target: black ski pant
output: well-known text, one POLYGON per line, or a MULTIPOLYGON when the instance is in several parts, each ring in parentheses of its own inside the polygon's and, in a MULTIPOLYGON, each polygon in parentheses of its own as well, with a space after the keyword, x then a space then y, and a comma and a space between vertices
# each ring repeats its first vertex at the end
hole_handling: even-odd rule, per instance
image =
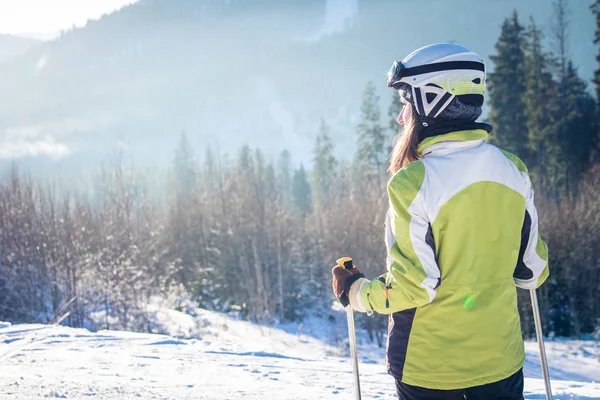
POLYGON ((397 392, 400 400, 498 400, 523 400, 524 379, 522 369, 508 378, 494 383, 464 389, 454 390, 439 390, 429 389, 408 385, 402 382, 396 381, 397 392))

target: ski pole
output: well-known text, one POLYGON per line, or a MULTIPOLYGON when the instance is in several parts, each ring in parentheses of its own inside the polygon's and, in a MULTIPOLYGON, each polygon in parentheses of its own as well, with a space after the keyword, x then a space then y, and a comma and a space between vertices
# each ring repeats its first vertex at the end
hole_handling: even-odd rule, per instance
MULTIPOLYGON (((351 354, 354 379, 354 384, 355 400, 361 400, 361 395, 359 375, 357 350, 356 343, 356 338, 353 311, 352 307, 349 304, 346 308, 350 349, 351 354)), ((337 264, 342 267, 349 270, 353 268, 352 258, 348 257, 337 259, 337 264)))
POLYGON ((552 395, 550 379, 547 360, 543 338, 543 333, 539 308, 536 291, 535 289, 530 289, 531 300, 533 312, 540 357, 541 366, 545 385, 546 397, 547 400, 552 400, 552 395))

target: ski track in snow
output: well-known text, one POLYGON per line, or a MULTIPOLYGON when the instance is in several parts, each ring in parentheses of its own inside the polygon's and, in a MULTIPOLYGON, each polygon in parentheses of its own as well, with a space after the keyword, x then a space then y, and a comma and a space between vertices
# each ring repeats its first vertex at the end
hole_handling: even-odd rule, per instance
MULTIPOLYGON (((346 331, 339 321, 309 320, 299 329, 298 325, 287 324, 278 329, 263 327, 200 309, 195 317, 169 310, 157 310, 176 336, 185 337, 194 331, 200 335, 195 339, 182 339, 164 335, 111 331, 90 332, 86 330, 44 325, 13 325, 0 323, 0 399, 41 399, 50 398, 83 399, 267 399, 275 397, 279 400, 326 399, 353 399, 351 366, 349 360, 338 347, 328 345, 324 339, 333 335, 343 339, 346 331)), ((554 399, 600 400, 600 344, 592 341, 573 341, 549 341, 547 349, 551 370, 554 399)), ((360 372, 363 399, 396 399, 392 378, 385 372, 384 351, 366 340, 363 332, 359 337, 360 372)), ((545 399, 536 343, 529 341, 526 345, 525 386, 526 400, 545 399)))

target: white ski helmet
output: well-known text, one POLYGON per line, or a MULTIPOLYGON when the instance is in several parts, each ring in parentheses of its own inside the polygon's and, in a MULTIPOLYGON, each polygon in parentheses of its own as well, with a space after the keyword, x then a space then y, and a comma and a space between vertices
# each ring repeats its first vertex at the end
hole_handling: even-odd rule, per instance
POLYGON ((441 43, 426 46, 412 52, 401 61, 395 61, 388 73, 387 86, 400 91, 401 95, 413 104, 417 113, 421 118, 424 126, 428 126, 430 122, 440 116, 452 102, 476 109, 478 118, 483 103, 485 87, 485 65, 482 59, 478 54, 463 46, 449 43, 441 43))

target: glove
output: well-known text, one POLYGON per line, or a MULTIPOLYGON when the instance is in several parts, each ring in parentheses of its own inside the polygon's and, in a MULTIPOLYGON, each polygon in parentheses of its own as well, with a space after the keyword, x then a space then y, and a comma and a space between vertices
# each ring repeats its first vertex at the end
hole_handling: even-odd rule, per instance
POLYGON ((332 286, 334 294, 344 307, 348 306, 349 302, 348 296, 348 292, 353 283, 360 279, 366 277, 355 267, 349 270, 342 267, 337 264, 332 270, 333 281, 332 286))

